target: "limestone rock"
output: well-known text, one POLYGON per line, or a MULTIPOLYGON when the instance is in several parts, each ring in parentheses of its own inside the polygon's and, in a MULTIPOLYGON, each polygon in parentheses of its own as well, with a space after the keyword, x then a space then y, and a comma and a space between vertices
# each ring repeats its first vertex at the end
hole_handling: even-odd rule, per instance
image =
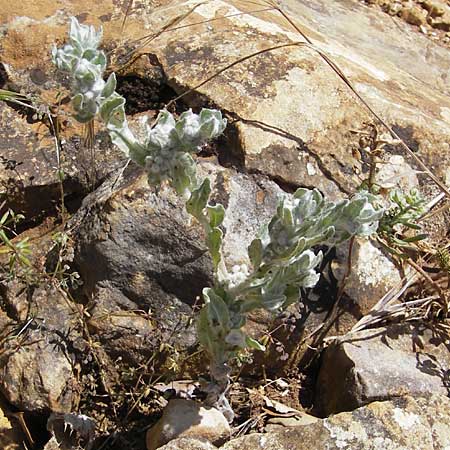
POLYGON ((1 191, 0 200, 6 200, 6 206, 12 208, 15 212, 24 214, 27 221, 42 220, 45 214, 56 209, 60 202, 60 189, 58 173, 58 157, 61 162, 61 169, 64 174, 63 183, 65 196, 81 195, 91 190, 101 182, 107 174, 117 170, 123 163, 123 155, 109 143, 105 133, 99 133, 94 142, 92 152, 78 136, 83 136, 84 132, 81 126, 66 127, 61 149, 58 154, 51 131, 42 122, 29 119, 8 104, 0 102, 0 127, 2 131, 0 143, 0 183, 1 191))
POLYGON ((421 6, 428 11, 429 14, 432 18, 439 17, 445 14, 446 10, 450 9, 449 8, 447 2, 443 2, 439 0, 426 0, 424 1, 423 1, 421 6))
MULTIPOLYGON (((352 157, 349 149, 357 145, 358 138, 353 132, 374 119, 355 99, 353 95, 315 52, 303 46, 292 46, 260 54, 232 67, 207 83, 186 99, 192 105, 203 105, 206 98, 222 109, 233 113, 238 120, 233 126, 234 137, 222 154, 248 168, 295 185, 316 186, 329 195, 337 197, 359 185, 366 168, 352 157)), ((447 77, 447 51, 409 28, 400 33, 397 25, 381 11, 345 1, 316 0, 312 2, 285 0, 282 6, 307 36, 336 62, 371 106, 386 120, 437 175, 441 177, 450 160, 447 138, 450 128, 450 104, 447 77)), ((184 24, 194 24, 188 33, 181 29, 162 34, 152 41, 148 51, 157 57, 170 85, 179 92, 186 91, 243 55, 248 55, 269 47, 298 41, 300 37, 277 12, 238 14, 248 8, 248 3, 237 0, 220 0, 199 5, 184 18, 184 24), (201 22, 226 15, 228 17, 209 23, 201 22)), ((105 27, 105 47, 120 47, 122 12, 118 4, 109 0, 87 9, 84 1, 75 3, 65 0, 57 5, 45 1, 37 8, 24 9, 18 5, 7 7, 0 18, 5 30, 2 56, 14 82, 43 62, 49 63, 48 47, 32 45, 29 38, 36 32, 64 40, 69 15, 81 15, 84 22, 105 27), (26 19, 13 21, 14 16, 26 19)), ((144 4, 131 8, 127 21, 127 37, 131 40, 156 30, 192 9, 192 2, 178 0, 169 7, 157 8, 144 4)), ((158 5, 169 3, 159 0, 158 5)))
MULTIPOLYGON (((50 278, 42 276, 46 271, 47 255, 54 244, 52 237, 55 231, 51 226, 51 220, 20 234, 19 239, 28 238, 30 243, 30 259, 33 269, 33 284, 19 277, 10 280, 1 273, 0 292, 0 302, 5 311, 0 310, 0 328, 5 336, 11 336, 3 342, 0 358, 0 389, 11 403, 24 412, 33 412, 70 411, 72 404, 77 398, 77 383, 73 368, 76 358, 73 353, 76 342, 83 341, 80 320, 80 306, 71 301, 64 291, 56 286, 57 278, 49 282, 50 278)), ((0 266, 4 264, 0 257, 0 266)))
POLYGON ((370 450, 421 450, 428 449, 445 450, 450 444, 449 412, 450 400, 445 396, 433 395, 426 398, 414 398, 410 397, 400 398, 387 402, 375 402, 351 412, 341 413, 308 425, 288 429, 284 431, 267 434, 254 433, 235 439, 222 446, 220 450, 302 450, 321 449, 338 450, 347 449, 370 450))
MULTIPOLYGON (((355 303, 359 309, 362 315, 367 314, 374 305, 392 288, 399 285, 402 278, 397 267, 382 251, 376 244, 365 238, 359 238, 354 241, 352 252, 352 269, 345 283, 345 292, 355 303)), ((337 279, 342 280, 347 271, 347 265, 349 246, 350 245, 347 244, 337 247, 336 260, 332 264, 333 271, 337 279)))
POLYGON ((350 335, 342 341, 327 348, 324 354, 317 383, 316 402, 317 409, 321 414, 326 415, 342 411, 348 411, 376 400, 387 400, 405 395, 424 396, 434 393, 448 394, 445 378, 450 366, 450 356, 448 345, 434 335, 431 330, 418 325, 391 325, 393 326, 362 331, 350 335))
MULTIPOLYGON (((242 119, 235 123, 237 142, 230 152, 248 168, 296 185, 315 186, 330 196, 338 197, 342 191, 353 191, 367 174, 365 166, 353 158, 349 149, 357 146, 358 138, 351 130, 360 130, 365 122, 373 120, 338 78, 315 52, 305 47, 292 46, 264 53, 234 66, 196 90, 202 95, 188 97, 200 105, 206 96, 216 105, 242 119)), ((307 36, 336 62, 366 100, 399 134, 435 173, 442 177, 449 152, 436 152, 437 147, 447 149, 450 126, 450 106, 448 85, 443 81, 447 75, 447 50, 431 43, 412 28, 399 33, 398 26, 380 10, 367 8, 354 2, 319 0, 308 2, 286 0, 282 6, 307 36), (360 29, 364 29, 364 39, 361 39, 360 29)), ((152 51, 158 56, 172 86, 180 92, 186 91, 243 55, 249 55, 262 49, 299 40, 300 36, 276 13, 235 15, 244 8, 245 1, 217 1, 198 6, 186 20, 192 23, 224 15, 230 16, 212 24, 194 25, 188 35, 181 30, 161 35, 152 42, 152 51)))
POLYGON ((160 447, 160 450, 215 450, 218 448, 207 441, 191 438, 178 438, 171 441, 167 444, 160 447))
POLYGON ((448 32, 450 31, 450 8, 449 11, 445 13, 442 17, 437 17, 437 18, 430 21, 431 26, 434 28, 448 32))
POLYGON ((162 418, 147 433, 146 441, 148 450, 156 450, 173 439, 180 437, 193 438, 202 438, 214 444, 219 444, 224 442, 228 437, 230 433, 230 428, 228 423, 222 413, 213 408, 206 408, 198 403, 192 401, 181 399, 175 399, 170 401, 164 410, 162 418))
POLYGON ((46 444, 44 448, 44 450, 60 450, 60 446, 58 443, 58 442, 54 436, 51 437, 51 438, 46 444))

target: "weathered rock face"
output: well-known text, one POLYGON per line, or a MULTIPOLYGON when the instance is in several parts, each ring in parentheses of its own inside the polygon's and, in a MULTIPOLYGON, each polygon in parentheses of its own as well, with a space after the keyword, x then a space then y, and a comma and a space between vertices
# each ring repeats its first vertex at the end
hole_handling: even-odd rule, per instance
MULTIPOLYGON (((400 285, 401 279, 398 269, 390 259, 383 253, 381 249, 368 239, 359 239, 355 239, 352 251, 351 262, 352 269, 345 283, 345 293, 352 299, 357 299, 357 306, 361 315, 367 314, 377 301, 381 299, 390 289, 400 285)), ((336 254, 336 261, 332 262, 333 272, 338 280, 342 280, 346 274, 348 265, 347 261, 349 256, 349 244, 338 246, 336 254)))
POLYGON ((450 5, 444 0, 414 0, 406 2, 402 2, 398 0, 365 0, 368 4, 381 6, 383 10, 393 16, 398 15, 405 20, 408 24, 419 26, 422 33, 431 37, 434 41, 438 40, 441 44, 448 45, 450 40, 443 32, 440 36, 435 30, 446 31, 450 31, 450 5))
MULTIPOLYGON (((102 201, 97 193, 86 199, 85 205, 73 219, 76 229, 77 249, 75 259, 84 282, 84 289, 89 298, 95 300, 88 325, 112 358, 120 356, 134 363, 152 351, 162 342, 186 348, 195 342, 194 326, 184 327, 192 320, 192 307, 204 287, 212 283, 212 266, 204 245, 202 230, 185 212, 183 203, 171 189, 161 189, 157 195, 149 186, 145 177, 138 175, 125 186, 102 201)), ((209 163, 201 167, 204 175, 209 174, 213 181, 215 198, 228 208, 224 224, 226 232, 224 252, 228 266, 247 262, 247 246, 259 228, 273 213, 280 190, 276 184, 265 180, 256 181, 251 177, 220 169, 209 163)))
MULTIPOLYGON (((361 171, 366 170, 351 156, 359 137, 351 132, 359 129, 372 118, 337 76, 311 48, 293 46, 265 53, 236 65, 197 90, 220 107, 245 120, 237 122, 239 145, 247 167, 296 184, 319 187, 329 194, 338 195, 339 190, 352 191, 360 182, 361 171)), ((390 17, 352 2, 318 0, 314 2, 285 1, 282 5, 306 35, 332 58, 350 79, 361 94, 437 174, 442 175, 447 164, 440 165, 442 152, 434 149, 448 149, 448 132, 450 127, 447 76, 449 65, 445 49, 431 46, 429 40, 410 29, 400 33, 390 17), (361 40, 361 29, 366 35, 361 40)), ((157 54, 172 85, 181 91, 190 88, 239 58, 269 47, 302 40, 279 14, 274 12, 262 12, 225 18, 212 23, 193 26, 189 34, 182 30, 165 34, 153 41, 151 51, 157 54)), ((245 2, 218 1, 197 7, 186 21, 192 23, 249 9, 245 2)))
MULTIPOLYGON (((358 135, 352 132, 363 128, 363 123, 374 120, 338 77, 311 48, 302 45, 287 47, 258 55, 232 67, 197 90, 199 95, 189 100, 202 105, 205 96, 222 109, 241 119, 236 122, 235 156, 249 169, 298 185, 315 186, 336 197, 350 191, 360 184, 366 165, 352 156, 352 149, 358 148, 358 135)), ((367 8, 354 2, 317 0, 312 3, 287 0, 282 5, 306 35, 335 61, 376 111, 386 120, 437 175, 443 175, 448 165, 448 134, 450 127, 450 106, 447 78, 449 65, 445 49, 432 45, 427 38, 408 28, 399 33, 398 26, 382 11, 367 8), (366 37, 361 39, 361 29, 366 37)), ((246 2, 235 0, 221 0, 200 5, 184 18, 183 24, 196 23, 214 18, 219 20, 161 34, 142 50, 157 56, 172 86, 180 92, 189 89, 240 57, 274 46, 297 42, 302 39, 278 12, 270 11, 239 14, 250 9, 246 2)), ((106 48, 119 36, 122 19, 120 6, 107 1, 86 10, 83 2, 67 2, 61 8, 44 1, 40 10, 16 11, 6 7, 3 17, 5 39, 2 44, 3 60, 7 65, 12 81, 27 86, 34 69, 44 71, 48 81, 53 78, 47 47, 32 45, 26 37, 38 30, 59 40, 63 39, 68 17, 77 14, 82 21, 104 26, 106 48), (15 19, 23 14, 28 20, 15 19)), ((127 21, 127 35, 130 40, 154 31, 193 8, 194 3, 179 1, 169 7, 158 8, 136 1, 127 21)))
POLYGON ((218 444, 223 443, 229 436, 231 431, 227 421, 221 412, 213 408, 205 408, 196 402, 182 399, 171 400, 165 409, 162 418, 147 433, 147 450, 156 450, 173 439, 180 437, 190 438, 188 437, 202 438, 210 442, 218 444))
POLYGON ((386 400, 405 395, 427 395, 434 393, 448 394, 446 375, 450 366, 450 355, 448 346, 429 329, 420 326, 397 325, 386 328, 381 328, 354 333, 343 341, 329 347, 324 354, 317 384, 316 406, 323 415, 349 410, 377 400, 386 400))
MULTIPOLYGON (((29 285, 19 277, 8 281, 8 274, 4 272, 3 259, 0 277, 0 325, 2 345, 0 355, 0 389, 9 402, 21 411, 28 412, 70 411, 77 397, 77 384, 73 368, 74 359, 71 350, 71 343, 80 336, 78 317, 75 313, 75 306, 43 277, 39 280, 29 275, 34 280, 29 285)), ((45 272, 46 254, 52 246, 51 234, 48 229, 48 223, 22 234, 21 238, 29 238, 33 270, 45 272)))
POLYGON ((2 356, 1 365, 2 376, 1 383, 1 389, 9 401, 20 409, 33 412, 46 412, 51 411, 70 412, 76 389, 71 362, 63 349, 55 348, 55 343, 47 342, 40 332, 29 333, 30 342, 25 342, 22 348, 17 349, 13 352, 2 356))
POLYGON ((447 397, 434 395, 427 399, 406 397, 387 402, 375 402, 349 413, 342 413, 309 425, 297 427, 280 432, 268 434, 251 434, 231 441, 220 448, 223 450, 300 450, 321 449, 340 450, 344 449, 379 450, 417 450, 428 449, 445 450, 450 443, 450 430, 448 426, 450 401, 447 397))
POLYGON ((70 412, 78 397, 78 385, 75 369, 76 361, 73 344, 78 341, 82 341, 82 332, 80 328, 80 314, 75 305, 60 291, 52 287, 27 288, 16 281, 0 287, 0 299, 8 314, 4 313, 6 323, 2 330, 9 337, 3 345, 0 357, 0 388, 8 401, 21 410, 31 412, 70 412))
POLYGON ((65 128, 65 139, 60 150, 57 150, 52 132, 47 123, 35 120, 29 120, 6 103, 0 102, 0 124, 2 131, 2 139, 0 143, 0 199, 7 201, 6 206, 25 215, 27 221, 43 219, 44 215, 60 206, 61 196, 58 169, 58 159, 63 173, 63 188, 66 197, 81 195, 93 189, 107 175, 123 165, 123 157, 118 150, 107 144, 108 139, 105 133, 99 133, 93 144, 93 148, 89 149, 82 139, 73 135, 83 136, 83 129, 79 126, 65 128))

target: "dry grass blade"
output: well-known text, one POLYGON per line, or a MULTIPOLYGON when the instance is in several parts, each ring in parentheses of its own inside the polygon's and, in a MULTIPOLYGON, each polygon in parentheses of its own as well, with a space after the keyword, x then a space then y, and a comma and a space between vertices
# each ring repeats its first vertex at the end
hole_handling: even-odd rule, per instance
POLYGON ((35 110, 37 109, 31 104, 29 99, 26 95, 12 91, 1 89, 0 90, 0 101, 10 102, 21 106, 35 110))
POLYGON ((119 71, 122 70, 133 62, 135 58, 131 57, 137 52, 150 44, 154 40, 165 33, 200 25, 201 25, 229 18, 260 13, 273 10, 273 7, 268 7, 260 9, 230 14, 183 25, 173 26, 180 22, 190 15, 202 3, 197 5, 187 13, 181 16, 179 16, 167 24, 159 31, 150 35, 146 35, 140 38, 130 42, 130 46, 136 46, 134 49, 124 56, 125 61, 120 67, 115 70, 119 71))
POLYGON ((392 304, 399 299, 402 294, 417 280, 417 274, 413 274, 403 281, 403 285, 399 287, 390 289, 374 306, 367 315, 366 315, 355 324, 349 333, 360 331, 379 322, 385 318, 388 314, 387 312, 392 304))
POLYGON ((121 33, 125 32, 124 31, 126 21, 129 15, 133 5, 134 1, 135 0, 129 0, 129 2, 128 2, 124 17, 121 27, 121 33))
POLYGON ((300 42, 294 42, 282 44, 263 49, 245 56, 227 65, 220 69, 212 75, 204 80, 198 84, 180 95, 166 104, 166 108, 173 104, 185 96, 195 91, 209 82, 227 70, 245 61, 262 54, 268 52, 283 48, 297 46, 303 46, 310 47, 309 43, 298 41, 300 42))
MULTIPOLYGON (((170 21, 165 25, 158 32, 146 37, 142 38, 143 42, 136 48, 127 53, 124 57, 125 63, 112 70, 118 72, 119 72, 129 65, 134 61, 133 55, 135 55, 137 51, 148 45, 148 44, 159 36, 171 27, 174 26, 182 21, 194 12, 196 8, 197 8, 206 2, 200 2, 192 7, 189 11, 176 17, 170 21)), ((140 41, 140 39, 130 43, 132 45, 140 41)))
POLYGON ((254 14, 262 12, 270 11, 274 9, 273 7, 268 7, 260 9, 240 12, 217 17, 187 24, 173 27, 165 27, 160 31, 156 33, 149 35, 144 36, 136 40, 131 42, 132 45, 143 41, 146 43, 142 46, 146 45, 156 38, 164 33, 174 31, 199 25, 207 24, 213 22, 229 18, 241 16, 254 14))

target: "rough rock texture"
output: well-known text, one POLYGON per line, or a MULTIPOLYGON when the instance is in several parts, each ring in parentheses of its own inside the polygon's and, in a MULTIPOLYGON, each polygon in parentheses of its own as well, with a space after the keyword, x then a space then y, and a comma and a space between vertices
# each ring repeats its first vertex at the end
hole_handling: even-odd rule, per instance
MULTIPOLYGON (((235 133, 222 157, 289 183, 320 187, 325 192, 336 197, 355 188, 367 172, 367 164, 352 157, 352 151, 358 147, 358 135, 353 132, 373 119, 344 84, 312 48, 291 46, 262 54, 234 66, 197 90, 200 95, 189 97, 191 103, 204 104, 205 97, 219 107, 242 119, 235 122, 235 133)), ((443 175, 449 162, 447 137, 450 129, 450 106, 447 78, 449 64, 445 49, 431 45, 427 38, 408 28, 399 33, 398 27, 389 16, 349 0, 304 2, 286 0, 282 6, 307 36, 336 62, 374 109, 386 120, 437 175, 443 175)), ((162 34, 141 51, 156 55, 172 87, 181 92, 191 88, 240 57, 273 46, 304 40, 278 12, 269 11, 240 15, 236 13, 250 10, 247 2, 234 0, 198 4, 183 20, 183 24, 196 23, 226 15, 230 17, 190 27, 162 34)), ((107 1, 85 9, 85 2, 65 2, 61 5, 43 2, 39 9, 5 8, 0 20, 3 24, 2 57, 13 81, 28 85, 30 68, 44 70, 47 79, 53 78, 47 47, 33 45, 28 37, 38 30, 58 40, 63 39, 69 15, 78 15, 82 21, 105 26, 105 46, 121 47, 117 43, 122 20, 120 6, 107 1)), ((131 40, 158 29, 193 8, 194 2, 174 1, 148 4, 135 1, 127 21, 127 38, 131 40)), ((395 147, 392 152, 402 152, 395 147)))
POLYGON ((8 400, 22 411, 43 412, 60 411, 69 412, 78 395, 76 377, 74 373, 75 358, 74 353, 74 343, 82 341, 82 331, 80 325, 80 313, 78 307, 58 286, 58 278, 51 279, 51 269, 47 274, 45 268, 49 260, 48 254, 54 245, 52 237, 56 230, 50 220, 21 234, 20 239, 29 238, 30 258, 33 269, 27 277, 23 277, 19 267, 17 278, 9 280, 8 273, 0 272, 0 332, 2 344, 0 355, 0 388, 8 400))
POLYGON ((426 396, 432 393, 448 394, 448 373, 450 366, 450 356, 448 344, 424 326, 401 325, 356 332, 343 341, 329 347, 324 354, 317 384, 316 406, 323 415, 350 410, 377 400, 386 400, 406 395, 426 396))
MULTIPOLYGON (((134 364, 153 351, 162 342, 185 348, 195 342, 192 324, 186 328, 192 316, 192 307, 203 288, 212 282, 211 262, 205 248, 201 229, 186 213, 182 202, 171 189, 161 189, 158 195, 149 187, 145 177, 137 174, 129 176, 124 187, 101 198, 101 191, 87 198, 84 206, 73 220, 77 245, 75 260, 84 281, 83 288, 87 296, 95 301, 88 324, 93 334, 98 337, 109 355, 114 358, 119 356, 134 364)), ((205 164, 202 170, 210 175, 215 184, 214 197, 228 207, 224 226, 226 233, 224 252, 229 265, 247 262, 246 248, 257 230, 272 214, 281 191, 274 183, 262 180, 257 182, 251 177, 220 169, 210 164, 205 164)))
MULTIPOLYGON (((47 124, 33 120, 29 120, 9 105, 1 101, 0 106, 0 126, 2 130, 2 139, 0 143, 0 199, 7 201, 7 206, 25 215, 27 221, 42 219, 45 213, 55 210, 60 204, 61 195, 58 174, 58 157, 54 139, 47 124)), ((123 164, 121 152, 107 144, 107 135, 99 133, 92 150, 88 149, 81 138, 69 136, 76 134, 83 136, 83 129, 79 126, 65 131, 63 144, 59 156, 64 177, 63 185, 66 198, 82 194, 93 189, 109 173, 114 171, 123 164)))
MULTIPOLYGON (((402 278, 397 268, 394 264, 374 243, 367 239, 363 239, 359 238, 354 241, 351 260, 352 264, 352 269, 345 283, 345 293, 352 299, 357 299, 357 307, 362 315, 367 314, 377 301, 381 299, 391 288, 398 286, 402 278)), ((332 262, 333 272, 338 280, 342 280, 347 272, 349 245, 348 244, 337 247, 336 260, 332 262)))
POLYGON ((12 404, 23 410, 35 412, 46 412, 51 411, 70 412, 75 393, 74 379, 71 362, 65 353, 65 348, 59 349, 54 342, 45 342, 45 336, 37 331, 30 334, 30 342, 25 344, 13 353, 2 356, 0 369, 2 374, 0 387, 7 398, 12 404))
POLYGON ((427 449, 446 450, 450 444, 449 412, 450 400, 444 396, 432 395, 428 399, 407 397, 398 399, 388 402, 375 402, 351 412, 339 414, 312 424, 270 434, 251 434, 231 441, 220 448, 223 450, 309 450, 313 449, 346 450, 354 449, 363 450, 423 450, 427 449))
POLYGON ((215 450, 218 448, 207 441, 202 441, 197 439, 191 438, 178 438, 159 448, 162 450, 215 450))
MULTIPOLYGON (((450 4, 445 0, 410 0, 406 1, 394 0, 362 0, 371 5, 376 5, 381 6, 383 10, 393 16, 399 15, 404 20, 410 24, 420 27, 420 32, 427 36, 432 40, 440 44, 449 46, 450 42, 450 37, 446 34, 450 29, 450 4)), ((403 28, 400 20, 398 25, 403 28)))
MULTIPOLYGON (((148 430, 146 441, 148 450, 156 450, 173 439, 180 437, 188 437, 202 438, 210 442, 217 444, 223 443, 229 436, 231 431, 227 421, 220 411, 213 408, 205 408, 198 403, 188 400, 180 399, 170 400, 168 405, 165 409, 162 417, 155 426, 148 430)), ((209 448, 204 446, 202 448, 209 448)))
MULTIPOLYGON (((312 48, 292 46, 265 53, 234 66, 197 90, 225 110, 230 111, 241 120, 237 122, 238 144, 235 149, 248 169, 260 171, 287 182, 309 186, 317 186, 329 195, 339 195, 339 190, 352 191, 358 185, 367 167, 352 156, 352 149, 358 146, 358 135, 351 132, 362 129, 364 122, 374 120, 312 48)), ((311 2, 288 1, 283 6, 305 34, 332 58, 350 79, 358 91, 438 175, 443 175, 448 161, 447 148, 450 125, 447 77, 449 65, 446 50, 431 46, 428 40, 414 32, 400 33, 390 18, 378 11, 365 8, 354 2, 318 0, 311 2), (361 29, 366 35, 361 40, 361 29)), ((238 15, 207 24, 193 26, 188 34, 181 30, 165 34, 152 42, 152 52, 157 54, 172 85, 180 91, 190 88, 239 58, 272 46, 303 40, 278 13, 265 12, 252 15, 238 15)), ((186 20, 191 23, 248 9, 244 2, 217 1, 198 6, 186 20)))
MULTIPOLYGON (((1 301, 9 313, 9 338, 3 346, 3 350, 0 356, 0 388, 8 400, 20 410, 36 412, 69 412, 77 398, 77 383, 74 371, 75 357, 73 353, 73 343, 78 340, 82 340, 79 325, 79 316, 74 305, 57 290, 50 288, 25 289, 15 282, 5 286, 0 291, 1 301), (20 335, 16 334, 21 329, 20 335), (13 332, 13 326, 17 331, 13 332)), ((4 331, 8 331, 5 326, 4 331)))

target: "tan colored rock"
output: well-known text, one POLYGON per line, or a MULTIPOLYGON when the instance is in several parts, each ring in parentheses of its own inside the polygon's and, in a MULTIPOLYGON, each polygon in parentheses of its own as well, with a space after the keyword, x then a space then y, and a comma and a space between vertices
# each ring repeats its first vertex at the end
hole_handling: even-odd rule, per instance
POLYGON ((284 431, 264 434, 256 433, 247 435, 233 440, 222 446, 220 450, 309 450, 313 449, 348 450, 352 449, 365 450, 446 450, 450 444, 450 399, 445 396, 433 395, 426 398, 414 398, 410 397, 395 399, 388 402, 375 402, 351 412, 338 414, 309 425, 291 428, 284 431))
POLYGON ((448 32, 450 31, 450 11, 449 11, 442 16, 432 20, 430 23, 432 27, 441 30, 448 32))
POLYGON ((414 6, 413 7, 407 8, 403 8, 401 12, 401 17, 408 23, 418 26, 425 25, 426 23, 426 13, 420 7, 414 6))
POLYGON ((210 443, 210 442, 202 440, 191 438, 178 438, 161 447, 160 446, 160 450, 215 450, 218 448, 210 443))
POLYGON ((419 325, 409 325, 405 324, 362 331, 348 335, 344 340, 328 347, 324 353, 317 383, 315 406, 322 415, 327 415, 342 411, 348 411, 377 400, 387 400, 406 395, 427 396, 432 393, 447 394, 446 375, 450 367, 450 353, 445 343, 434 335, 431 330, 419 325))
POLYGON ((206 408, 197 402, 181 399, 175 399, 170 401, 168 405, 164 410, 162 418, 148 431, 146 436, 147 450, 156 450, 176 438, 201 438, 215 444, 223 443, 230 436, 230 428, 228 423, 222 413, 213 408, 206 408))
POLYGON ((50 440, 47 443, 44 448, 44 450, 60 450, 60 446, 58 443, 58 442, 54 436, 52 436, 50 440))
POLYGON ((394 189, 399 189, 404 192, 408 192, 413 189, 417 189, 419 185, 416 171, 406 162, 404 157, 400 155, 392 155, 381 165, 376 176, 376 182, 379 187, 389 190, 394 189))
POLYGON ((445 14, 447 8, 448 9, 449 9, 448 4, 438 0, 425 0, 421 4, 423 8, 427 10, 430 17, 434 18, 439 17, 445 14))
POLYGON ((401 13, 403 9, 403 4, 398 1, 389 2, 391 1, 386 1, 381 3, 383 8, 388 14, 392 16, 396 16, 400 14, 401 13))
MULTIPOLYGON (((238 140, 234 151, 243 155, 245 166, 291 183, 318 187, 329 195, 339 196, 339 190, 353 190, 361 181, 352 169, 356 164, 349 150, 358 139, 350 130, 360 130, 363 122, 372 119, 324 62, 310 49, 293 46, 265 53, 236 65, 197 90, 219 106, 246 120, 236 122, 238 140)), ((425 36, 418 36, 415 30, 405 30, 405 34, 398 33, 398 26, 381 11, 364 7, 355 3, 349 8, 342 3, 320 0, 310 3, 287 0, 282 5, 304 32, 337 63, 375 110, 380 113, 437 173, 443 173, 440 157, 434 149, 448 147, 447 139, 450 121, 446 111, 450 106, 447 96, 448 86, 443 82, 448 70, 446 66, 447 50, 431 44, 425 36), (411 40, 416 44, 411 53, 411 40)), ((182 30, 162 35, 152 43, 152 51, 157 54, 174 88, 181 92, 192 87, 243 55, 248 55, 261 49, 301 39, 276 12, 253 15, 238 15, 207 25, 195 25, 187 38, 182 30)), ((216 1, 199 6, 189 18, 192 23, 226 14, 237 14, 246 2, 232 1, 216 1)))
POLYGON ((29 340, 23 343, 19 349, 9 349, 2 354, 0 362, 0 388, 9 402, 24 411, 39 412, 55 411, 60 412, 70 412, 76 396, 76 383, 71 363, 63 343, 59 342, 61 348, 57 346, 54 336, 50 337, 36 330, 29 333, 29 340), (53 342, 49 341, 52 337, 53 342))
MULTIPOLYGON (((328 194, 339 196, 342 190, 353 190, 361 182, 352 167, 361 168, 348 151, 358 139, 349 131, 360 129, 363 123, 373 119, 317 54, 309 48, 292 46, 262 54, 235 66, 196 90, 205 97, 191 96, 185 99, 193 104, 203 103, 202 97, 208 98, 219 107, 229 111, 246 120, 235 122, 236 134, 231 146, 223 151, 244 163, 246 167, 290 183, 319 187, 328 194)), ((310 3, 287 0, 282 5, 308 36, 338 64, 376 111, 395 128, 437 175, 442 175, 443 169, 450 161, 446 151, 450 124, 450 104, 445 77, 448 69, 445 63, 447 51, 410 29, 398 34, 397 25, 381 11, 354 4, 350 8, 341 2, 320 0, 310 3)), ((184 19, 184 24, 195 23, 229 14, 228 18, 190 27, 188 34, 182 29, 163 34, 153 41, 147 50, 158 57, 172 87, 181 92, 191 88, 237 58, 271 46, 296 41, 300 38, 277 12, 238 15, 239 11, 249 9, 245 1, 233 0, 203 3, 184 19)), ((21 7, 8 4, 3 14, 9 31, 3 45, 12 49, 21 42, 20 53, 25 50, 24 36, 30 36, 30 23, 41 26, 42 11, 46 11, 46 34, 62 41, 66 28, 66 20, 69 15, 83 13, 84 22, 104 26, 107 47, 120 38, 121 12, 117 5, 107 1, 95 5, 95 9, 82 9, 85 2, 64 2, 64 15, 57 15, 57 7, 49 2, 43 2, 40 12, 31 7, 28 15, 21 7), (11 21, 15 16, 29 19, 11 21), (21 38, 13 39, 13 33, 18 33, 21 38)), ((191 9, 192 3, 178 0, 170 7, 156 8, 143 5, 132 9, 127 24, 127 37, 131 39, 145 35, 191 9)), ((25 70, 21 60, 9 49, 3 56, 13 75, 25 70)), ((34 66, 28 61, 27 68, 34 66)), ((35 58, 41 61, 44 55, 35 58)))
POLYGON ((0 448, 3 450, 25 450, 23 443, 26 442, 26 438, 21 431, 19 423, 13 419, 11 420, 8 413, 9 412, 3 400, 0 400, 0 448))
POLYGON ((280 431, 284 428, 289 427, 307 426, 321 420, 314 416, 304 413, 291 417, 275 417, 269 418, 265 427, 265 432, 280 431))

